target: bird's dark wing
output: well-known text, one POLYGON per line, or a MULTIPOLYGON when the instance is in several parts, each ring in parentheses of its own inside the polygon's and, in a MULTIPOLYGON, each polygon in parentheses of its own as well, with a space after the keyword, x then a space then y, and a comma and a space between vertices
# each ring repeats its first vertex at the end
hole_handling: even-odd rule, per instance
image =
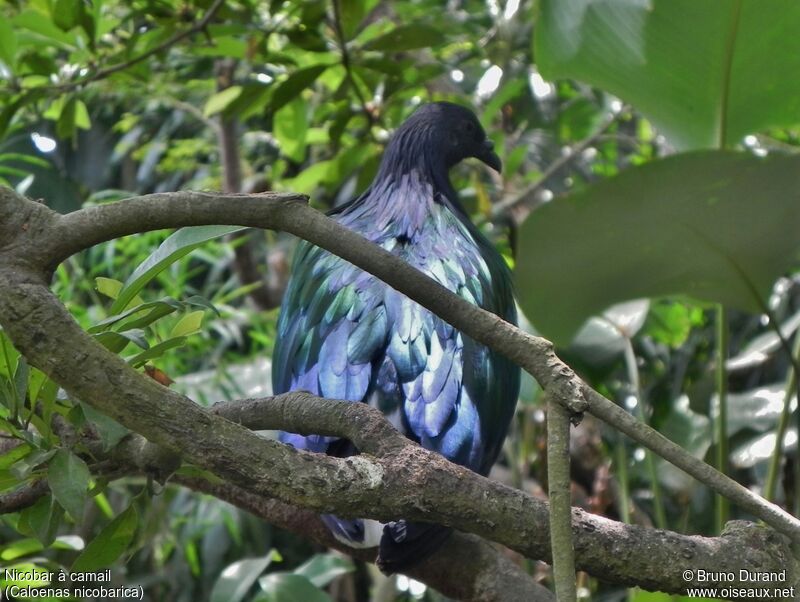
MULTIPOLYGON (((402 294, 388 290, 385 302, 391 327, 386 352, 377 373, 377 385, 373 391, 378 407, 402 407, 402 425, 406 435, 453 461, 485 474, 497 458, 511 418, 519 389, 519 373, 517 368, 502 356, 477 343, 402 294)), ((426 258, 422 268, 440 283, 467 300, 512 321, 516 318, 509 272, 494 250, 485 258, 473 245, 456 243, 454 237, 444 237, 431 244, 447 245, 447 249, 433 248, 429 252, 414 250, 426 258)))
MULTIPOLYGON (((325 397, 367 402, 381 410, 405 435, 455 462, 486 474, 499 453, 514 408, 519 385, 519 370, 503 357, 470 339, 413 301, 348 262, 306 242, 299 244, 279 322, 273 365, 273 386, 275 393, 303 389, 325 397)), ((497 252, 476 231, 468 232, 452 214, 443 213, 442 224, 436 224, 437 236, 422 237, 412 246, 404 246, 390 238, 384 241, 384 247, 398 254, 465 299, 514 322, 515 312, 509 272, 497 252)), ((327 452, 331 437, 284 435, 284 440, 299 448, 327 452)))
MULTIPOLYGON (((373 277, 330 253, 302 241, 296 252, 291 279, 279 318, 272 376, 274 393, 280 393, 292 390, 305 390, 327 398, 364 401, 374 380, 376 360, 386 346, 388 324, 379 284, 373 277)), ((282 440, 299 448, 325 453, 334 438, 315 436, 303 437, 286 433, 282 440)))

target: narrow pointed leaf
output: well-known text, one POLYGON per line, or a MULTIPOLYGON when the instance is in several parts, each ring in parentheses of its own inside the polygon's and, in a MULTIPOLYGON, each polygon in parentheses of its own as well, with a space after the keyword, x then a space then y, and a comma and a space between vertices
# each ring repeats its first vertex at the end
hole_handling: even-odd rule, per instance
POLYGON ((208 241, 242 229, 237 226, 198 226, 180 229, 169 237, 141 264, 137 268, 124 284, 111 308, 111 313, 120 313, 148 282, 173 263, 186 255, 194 249, 208 241))

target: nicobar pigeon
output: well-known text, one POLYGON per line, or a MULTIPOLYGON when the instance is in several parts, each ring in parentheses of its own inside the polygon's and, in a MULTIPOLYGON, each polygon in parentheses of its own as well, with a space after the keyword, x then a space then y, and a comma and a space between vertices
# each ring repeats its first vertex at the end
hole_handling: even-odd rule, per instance
MULTIPOLYGON (((297 249, 280 314, 273 363, 273 387, 275 394, 302 389, 323 397, 367 403, 381 410, 399 431, 422 446, 485 476, 499 455, 518 398, 520 370, 501 355, 476 342, 375 277, 320 248, 302 241, 297 249)), ((363 195, 329 213, 333 219, 414 266, 466 300, 515 323, 516 316, 510 272, 503 258, 468 218, 449 179, 448 170, 465 158, 475 157, 499 172, 502 164, 473 112, 456 104, 439 102, 423 105, 399 127, 386 148, 377 176, 363 195)), ((383 525, 375 521, 322 516, 336 538, 353 547, 379 546, 378 564, 385 573, 400 572, 425 558, 442 544, 451 531, 443 526, 399 520, 383 525)), ((299 449, 343 457, 358 453, 351 442, 333 437, 282 433, 281 440, 299 449)))

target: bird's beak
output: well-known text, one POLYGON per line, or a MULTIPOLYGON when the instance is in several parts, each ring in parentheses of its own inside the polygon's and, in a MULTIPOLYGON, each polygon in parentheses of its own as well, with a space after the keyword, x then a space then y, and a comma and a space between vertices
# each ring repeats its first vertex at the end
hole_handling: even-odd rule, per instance
POLYGON ((476 155, 476 158, 480 160, 487 165, 499 173, 502 171, 502 163, 499 157, 494 150, 494 144, 492 140, 487 138, 483 143, 480 150, 476 155))

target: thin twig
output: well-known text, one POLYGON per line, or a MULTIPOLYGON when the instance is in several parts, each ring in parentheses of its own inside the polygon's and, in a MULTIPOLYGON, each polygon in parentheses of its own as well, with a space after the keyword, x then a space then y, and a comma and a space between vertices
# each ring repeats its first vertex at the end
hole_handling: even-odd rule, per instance
POLYGON ((341 59, 342 65, 345 70, 345 75, 356 95, 359 101, 363 111, 368 120, 370 126, 375 125, 377 119, 369 106, 366 99, 358 86, 352 71, 350 57, 341 21, 341 10, 339 4, 339 0, 332 0, 334 16, 334 28, 339 46, 341 51, 341 59))
POLYGON ((530 184, 520 191, 513 195, 496 203, 492 208, 490 214, 490 219, 496 219, 529 198, 541 189, 554 174, 577 157, 600 137, 627 112, 627 107, 623 107, 620 111, 616 112, 609 118, 592 134, 576 144, 568 153, 564 154, 548 166, 539 179, 530 184))

